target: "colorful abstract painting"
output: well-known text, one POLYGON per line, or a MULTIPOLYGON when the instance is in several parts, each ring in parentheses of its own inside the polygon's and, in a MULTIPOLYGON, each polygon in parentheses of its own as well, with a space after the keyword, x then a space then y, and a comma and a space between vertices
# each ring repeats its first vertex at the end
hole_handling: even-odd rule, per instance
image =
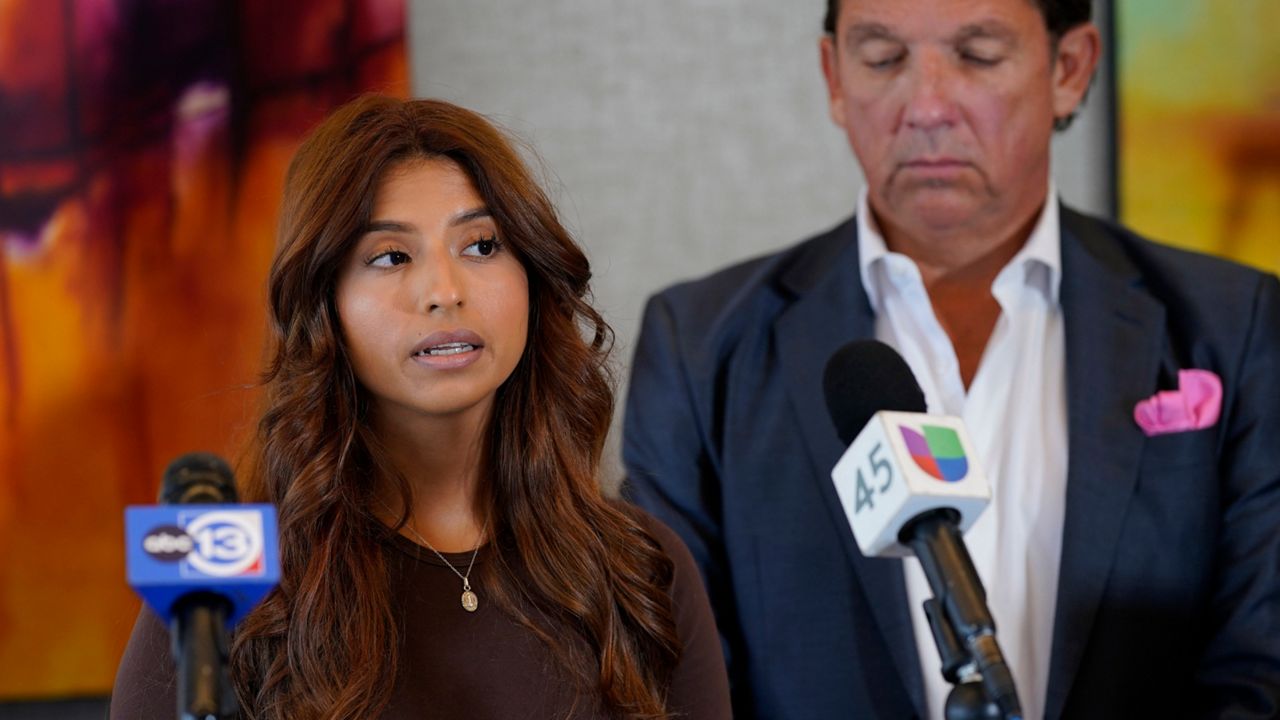
POLYGON ((234 458, 252 423, 265 320, 264 287, 285 166, 304 133, 332 108, 363 91, 407 92, 403 0, 0 0, 0 700, 106 693, 139 604, 123 582, 122 513, 125 504, 153 502, 163 468, 174 456, 197 449, 234 458))
POLYGON ((1126 0, 1115 3, 1118 105, 1119 199, 1122 221, 1143 233, 1175 244, 1241 260, 1274 272, 1280 271, 1280 17, 1280 3, 1273 0, 1126 0))

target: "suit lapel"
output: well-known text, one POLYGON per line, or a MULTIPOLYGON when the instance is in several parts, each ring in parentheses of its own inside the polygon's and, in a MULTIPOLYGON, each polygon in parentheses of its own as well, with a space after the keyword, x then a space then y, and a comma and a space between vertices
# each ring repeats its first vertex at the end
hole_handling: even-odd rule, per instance
POLYGON ((1138 289, 1139 274, 1099 223, 1062 208, 1062 271, 1061 298, 1065 327, 1069 430, 1069 463, 1063 539, 1045 715, 1050 720, 1060 717, 1075 679, 1115 555, 1125 513, 1136 484, 1144 438, 1133 419, 1133 405, 1153 392, 1164 338, 1164 307, 1138 289))
POLYGON ((858 549, 829 473, 844 451, 828 413, 822 389, 822 377, 827 361, 835 351, 850 340, 874 337, 874 315, 860 280, 855 223, 851 220, 833 232, 833 242, 821 245, 782 275, 782 282, 795 296, 794 302, 779 316, 774 326, 775 347, 794 417, 803 436, 813 471, 810 475, 825 502, 830 521, 837 525, 844 549, 858 578, 858 583, 882 631, 894 663, 920 716, 924 714, 923 684, 908 607, 901 562, 864 557, 858 549))
MULTIPOLYGON (((1067 359, 1069 462, 1062 552, 1045 718, 1060 718, 1080 663, 1113 561, 1127 506, 1135 487, 1144 438, 1132 419, 1133 405, 1153 392, 1164 338, 1164 308, 1139 289, 1139 274, 1098 224, 1062 207, 1062 293, 1067 359)), ((874 318, 859 276, 855 226, 852 221, 832 233, 844 236, 801 259, 781 279, 796 299, 776 320, 774 332, 780 370, 789 391, 789 400, 830 518, 839 527, 842 544, 888 646, 895 665, 919 713, 923 715, 923 684, 900 563, 865 557, 858 550, 828 472, 844 451, 826 410, 820 382, 827 359, 848 340, 874 337, 874 318)))

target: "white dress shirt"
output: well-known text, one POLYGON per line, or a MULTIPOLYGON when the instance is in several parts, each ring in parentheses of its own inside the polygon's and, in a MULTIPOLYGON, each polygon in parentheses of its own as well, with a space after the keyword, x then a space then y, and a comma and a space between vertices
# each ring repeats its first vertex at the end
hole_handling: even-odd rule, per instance
MULTIPOLYGON (((869 210, 865 189, 860 196, 857 217, 861 277, 876 316, 876 336, 900 352, 921 384, 930 412, 961 417, 966 424, 991 486, 992 501, 965 537, 997 627, 997 639, 1012 670, 1026 720, 1040 720, 1044 713, 1061 549, 1067 469, 1067 427, 1064 334, 1059 295, 1061 272, 1060 233, 1056 192, 1051 184, 1042 213, 1026 244, 996 277, 990 289, 1002 310, 968 391, 964 388, 952 342, 937 320, 916 264, 904 254, 889 252, 869 210)), ((929 718, 941 718, 950 685, 942 678, 938 654, 921 603, 933 595, 917 560, 909 558, 904 566, 915 637, 921 660, 929 718)))

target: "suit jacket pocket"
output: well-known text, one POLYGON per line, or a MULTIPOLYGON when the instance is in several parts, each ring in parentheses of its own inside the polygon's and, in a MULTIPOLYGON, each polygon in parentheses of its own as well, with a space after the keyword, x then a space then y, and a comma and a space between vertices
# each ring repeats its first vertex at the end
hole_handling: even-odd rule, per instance
POLYGON ((1218 426, 1213 426, 1205 429, 1171 433, 1147 437, 1144 444, 1142 465, 1144 469, 1183 467, 1202 464, 1217 464, 1218 426))

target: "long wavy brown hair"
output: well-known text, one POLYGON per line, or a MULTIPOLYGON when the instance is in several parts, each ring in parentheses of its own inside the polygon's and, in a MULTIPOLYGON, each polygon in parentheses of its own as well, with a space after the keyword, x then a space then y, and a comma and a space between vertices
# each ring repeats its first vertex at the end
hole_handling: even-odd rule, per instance
POLYGON ((388 701, 396 670, 397 626, 383 553, 390 529, 375 514, 379 483, 391 482, 410 508, 411 487, 394 469, 365 419, 369 398, 355 376, 340 329, 334 298, 336 274, 371 217, 375 192, 387 172, 404 162, 424 158, 450 158, 467 173, 529 277, 529 340, 517 367, 496 394, 485 447, 482 502, 487 505, 496 561, 485 569, 496 603, 549 645, 583 690, 618 718, 665 718, 665 691, 680 653, 670 596, 673 566, 636 515, 602 494, 597 474, 614 402, 607 360, 612 332, 588 302, 590 264, 558 219, 553 207, 507 138, 482 116, 446 102, 367 96, 348 104, 324 121, 299 148, 287 174, 277 248, 268 283, 272 350, 264 376, 266 398, 244 490, 246 500, 275 503, 280 517, 281 585, 239 626, 231 652, 235 682, 245 717, 264 720, 361 719, 377 716, 388 701))

